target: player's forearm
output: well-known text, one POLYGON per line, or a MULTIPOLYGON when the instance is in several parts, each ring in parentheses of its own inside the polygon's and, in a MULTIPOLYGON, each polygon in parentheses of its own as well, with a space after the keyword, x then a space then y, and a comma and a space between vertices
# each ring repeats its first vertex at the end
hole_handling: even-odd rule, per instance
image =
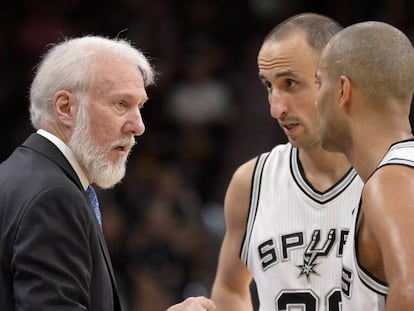
POLYGON ((216 305, 218 311, 253 311, 253 305, 252 307, 251 297, 249 292, 244 294, 240 293, 218 286, 214 286, 212 292, 211 298, 216 305))

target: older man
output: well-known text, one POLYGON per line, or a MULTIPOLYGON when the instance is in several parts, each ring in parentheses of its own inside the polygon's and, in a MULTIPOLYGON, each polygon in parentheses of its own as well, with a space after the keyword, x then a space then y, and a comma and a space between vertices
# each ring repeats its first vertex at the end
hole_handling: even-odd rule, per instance
POLYGON ((146 86, 153 82, 154 73, 148 61, 141 52, 125 41, 89 36, 64 41, 54 46, 48 51, 39 65, 30 90, 30 114, 32 123, 37 132, 33 134, 0 166, 0 310, 89 310, 104 311, 121 310, 111 263, 101 228, 101 218, 92 184, 105 188, 112 187, 124 177, 127 157, 135 141, 133 137, 143 134, 145 128, 139 111, 147 100, 146 86))

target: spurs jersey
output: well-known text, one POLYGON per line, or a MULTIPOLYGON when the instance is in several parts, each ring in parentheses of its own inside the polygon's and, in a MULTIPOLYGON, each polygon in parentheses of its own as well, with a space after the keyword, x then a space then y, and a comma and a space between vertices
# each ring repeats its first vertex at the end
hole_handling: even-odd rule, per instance
POLYGON ((322 193, 315 190, 305 177, 298 156, 298 150, 289 144, 275 146, 273 150, 258 157, 253 177, 249 211, 245 236, 241 246, 240 257, 252 273, 257 287, 260 309, 264 311, 279 310, 299 310, 303 311, 318 310, 339 310, 341 278, 341 263, 343 247, 348 234, 352 216, 352 207, 357 204, 361 194, 362 182, 353 169, 349 170, 345 176, 329 189, 322 193))
MULTIPOLYGON (((355 245, 355 232, 361 212, 362 204, 360 203, 354 213, 354 218, 348 239, 349 241, 344 249, 342 277, 342 290, 343 310, 385 310, 385 302, 388 289, 387 284, 377 279, 360 265, 355 245)), ((381 167, 387 165, 402 165, 409 166, 414 168, 414 140, 406 140, 392 145, 378 166, 377 170, 381 167)))

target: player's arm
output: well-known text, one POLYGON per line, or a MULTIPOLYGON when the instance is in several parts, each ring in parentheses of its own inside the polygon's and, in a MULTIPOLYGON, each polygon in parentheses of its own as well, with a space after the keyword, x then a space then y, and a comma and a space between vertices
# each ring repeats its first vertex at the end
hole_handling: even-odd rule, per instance
POLYGON ((239 256, 242 241, 245 233, 247 216, 250 198, 251 181, 256 159, 253 159, 237 169, 233 176, 226 193, 224 205, 226 225, 226 231, 220 251, 219 260, 215 279, 212 290, 212 299, 216 305, 218 311, 244 311, 253 310, 252 305, 250 291, 249 287, 252 279, 251 274, 241 260, 239 256))
POLYGON ((189 310, 194 311, 212 311, 216 310, 214 303, 210 300, 204 297, 199 296, 201 297, 192 297, 188 298, 184 301, 178 304, 174 305, 167 309, 167 311, 185 311, 189 310))
POLYGON ((387 297, 387 310, 414 310, 414 169, 399 165, 385 166, 377 171, 366 184, 363 195, 363 203, 365 227, 371 232, 375 242, 373 248, 377 247, 382 259, 383 270, 376 273, 380 278, 382 273, 390 287, 387 297))

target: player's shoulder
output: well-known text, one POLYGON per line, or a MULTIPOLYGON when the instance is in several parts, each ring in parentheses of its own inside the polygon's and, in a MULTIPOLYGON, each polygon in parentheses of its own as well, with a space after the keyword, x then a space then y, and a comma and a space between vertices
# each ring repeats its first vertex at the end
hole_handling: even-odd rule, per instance
POLYGON ((243 173, 252 173, 257 165, 260 163, 258 162, 264 162, 271 158, 271 159, 283 157, 289 157, 291 153, 293 146, 289 143, 285 143, 287 144, 281 144, 277 145, 270 150, 271 151, 264 152, 246 162, 239 167, 239 170, 243 173))
POLYGON ((256 164, 258 157, 257 155, 256 157, 252 158, 249 160, 240 165, 234 172, 230 183, 230 187, 241 189, 249 189, 250 187, 251 181, 256 164))
POLYGON ((246 182, 250 187, 250 182, 256 168, 259 163, 267 160, 267 158, 272 157, 272 158, 282 156, 289 155, 291 151, 292 147, 289 143, 285 144, 281 144, 277 145, 272 149, 270 151, 264 152, 250 159, 239 166, 234 172, 232 180, 236 182, 246 182))
POLYGON ((414 176, 414 171, 413 167, 402 165, 386 165, 379 168, 373 172, 364 185, 362 193, 362 201, 364 206, 364 210, 368 213, 377 213, 380 211, 383 213, 382 209, 390 207, 395 208, 395 203, 397 200, 408 201, 412 202, 414 199, 414 188, 409 180, 413 180, 414 176))
POLYGON ((414 176, 414 166, 408 165, 401 163, 392 163, 380 167, 375 170, 369 177, 365 183, 364 187, 364 191, 375 189, 379 189, 379 192, 389 189, 393 186, 399 185, 402 186, 407 184, 407 181, 411 180, 414 176))

